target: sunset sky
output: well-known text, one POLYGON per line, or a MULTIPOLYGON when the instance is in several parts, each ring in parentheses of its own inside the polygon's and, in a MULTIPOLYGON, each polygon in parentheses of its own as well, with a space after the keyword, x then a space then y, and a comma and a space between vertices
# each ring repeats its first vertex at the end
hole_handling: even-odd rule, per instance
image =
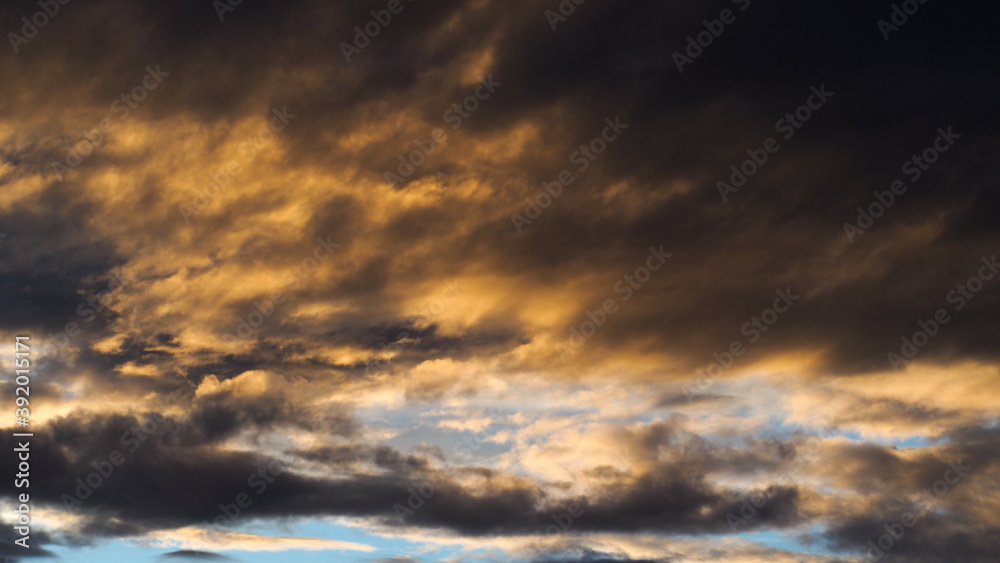
POLYGON ((997 3, 895 0, 833 2, 537 0, 171 0, 14 0, 0 5, 0 77, 0 365, 4 369, 0 553, 7 561, 488 562, 824 563, 1000 561, 1000 226, 997 3), (30 336, 30 489, 16 487, 15 350, 15 336, 30 336), (17 494, 30 493, 30 549, 16 544, 17 494))

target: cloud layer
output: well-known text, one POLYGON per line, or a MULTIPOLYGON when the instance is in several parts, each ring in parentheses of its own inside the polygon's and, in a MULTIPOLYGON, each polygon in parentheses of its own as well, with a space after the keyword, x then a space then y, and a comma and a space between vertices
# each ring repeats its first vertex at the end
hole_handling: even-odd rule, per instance
MULTIPOLYGON (((233 550, 375 550, 355 541, 253 535, 249 522, 331 521, 434 548, 457 544, 465 557, 552 561, 859 561, 905 513, 916 521, 882 556, 907 561, 994 561, 1000 546, 997 468, 999 263, 994 160, 996 149, 995 6, 923 4, 900 25, 892 4, 856 2, 825 5, 709 1, 687 4, 459 0, 429 3, 290 2, 141 4, 106 0, 62 6, 31 34, 23 29, 40 5, 17 0, 0 8, 0 27, 20 36, 0 61, 0 199, 0 332, 33 336, 32 499, 39 511, 39 549, 102 544, 113 539, 159 543, 180 559, 233 550), (224 512, 242 494, 251 501, 235 518, 224 512), (879 20, 896 23, 886 40, 879 20), (88 474, 114 471, 88 486, 88 474)), ((23 556, 5 535, 3 553, 23 556)))

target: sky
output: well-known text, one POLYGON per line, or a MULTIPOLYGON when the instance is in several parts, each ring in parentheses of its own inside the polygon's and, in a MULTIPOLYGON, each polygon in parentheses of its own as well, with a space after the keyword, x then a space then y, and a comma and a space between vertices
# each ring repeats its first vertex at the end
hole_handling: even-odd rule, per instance
POLYGON ((0 553, 5 562, 276 561, 326 562, 735 563, 994 562, 1000 560, 1000 253, 996 3, 892 2, 501 0, 177 0, 166 2, 15 0, 0 5, 0 173, 0 398, 7 412, 0 430, 0 553))

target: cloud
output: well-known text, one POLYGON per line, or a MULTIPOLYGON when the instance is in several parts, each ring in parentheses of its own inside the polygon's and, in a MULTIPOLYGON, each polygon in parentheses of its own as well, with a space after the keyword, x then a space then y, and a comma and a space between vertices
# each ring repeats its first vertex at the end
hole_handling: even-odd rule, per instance
POLYGON ((189 550, 182 550, 168 553, 159 556, 159 559, 194 559, 217 560, 233 560, 232 558, 219 554, 209 552, 189 550))
POLYGON ((181 553, 199 552, 204 549, 231 550, 257 552, 278 552, 288 550, 297 550, 320 551, 326 550, 341 551, 357 551, 368 552, 375 551, 374 547, 363 544, 325 539, 302 537, 284 537, 191 528, 181 528, 168 532, 151 534, 150 539, 154 544, 162 547, 173 546, 183 546, 181 553))
MULTIPOLYGON (((892 10, 867 2, 805 6, 793 2, 583 3, 553 31, 545 13, 561 6, 547 0, 409 2, 348 64, 340 49, 373 17, 370 2, 244 2, 220 19, 212 3, 188 0, 156 5, 105 0, 67 5, 0 63, 0 146, 0 300, 2 337, 32 336, 32 500, 42 510, 37 543, 70 547, 123 538, 182 551, 328 549, 373 552, 372 546, 314 538, 256 536, 240 525, 332 517, 389 537, 416 537, 429 545, 482 546, 537 561, 832 561, 860 556, 886 523, 914 510, 921 520, 890 555, 928 563, 950 555, 986 562, 997 549, 996 465, 998 281, 987 279, 1000 243, 996 219, 996 76, 983 71, 995 58, 996 7, 925 4, 888 43, 876 25, 892 10), (718 185, 771 137, 781 147, 723 202, 718 185), (675 59, 726 7, 738 16, 680 73, 675 59), (975 468, 950 493, 927 506, 921 495, 959 458, 975 468), (252 500, 233 529, 213 537, 203 528, 242 493, 252 500), (899 178, 906 186, 861 235, 844 234, 899 178), (959 135, 925 170, 911 160, 933 146, 942 127, 959 135), (796 127, 784 129, 815 87, 833 94, 796 127), (898 371, 889 359, 921 330, 933 333, 898 371), (729 524, 752 494, 768 496, 738 533, 729 524), (125 459, 95 487, 84 482, 117 452, 125 459), (583 512, 556 539, 545 537, 571 510, 583 512), (92 489, 75 512, 65 506, 78 489, 92 489), (154 89, 141 85, 151 67, 164 79, 154 89), (486 100, 475 93, 484 78, 497 86, 486 100), (776 291, 797 295, 780 315, 776 291), (652 272, 651 248, 671 257, 652 272), (621 123, 613 141, 604 136, 609 121, 621 123), (515 228, 514 213, 531 217, 524 229, 515 228), (563 177, 558 196, 544 190, 563 177), (458 128, 447 116, 466 112, 458 128)), ((19 33, 40 5, 22 0, 0 7, 2 29, 19 33)))

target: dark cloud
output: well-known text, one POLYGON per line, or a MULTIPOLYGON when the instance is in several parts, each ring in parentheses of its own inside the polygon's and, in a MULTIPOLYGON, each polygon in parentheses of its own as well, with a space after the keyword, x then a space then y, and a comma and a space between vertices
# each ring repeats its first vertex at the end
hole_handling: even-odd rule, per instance
POLYGON ((206 560, 229 561, 233 561, 234 559, 220 554, 202 551, 186 550, 177 551, 168 553, 159 556, 159 559, 164 560, 174 560, 178 559, 183 560, 206 560))
POLYGON ((600 553, 589 550, 581 556, 548 556, 541 558, 534 559, 532 563, 670 563, 671 559, 633 559, 626 557, 614 557, 604 553, 600 553))
MULTIPOLYGON (((300 165, 362 164, 358 174, 377 178, 412 139, 440 124, 440 114, 469 87, 422 78, 444 75, 480 49, 495 49, 493 73, 507 84, 456 135, 497 135, 518 120, 542 124, 513 172, 470 168, 462 150, 445 150, 421 174, 455 173, 506 187, 487 209, 465 203, 417 208, 393 218, 378 234, 384 248, 324 295, 350 293, 376 302, 414 242, 448 239, 457 216, 470 212, 495 216, 433 260, 411 263, 410 276, 424 276, 453 264, 472 266, 488 257, 492 267, 542 278, 566 278, 612 263, 621 269, 641 262, 646 245, 665 243, 677 253, 667 272, 660 273, 590 348, 594 356, 643 336, 650 350, 666 345, 696 365, 738 336, 741 324, 765 307, 769 291, 792 284, 806 295, 799 308, 768 336, 767 349, 826 348, 828 367, 837 373, 884 369, 886 353, 921 320, 945 305, 947 290, 974 273, 979 256, 995 254, 998 238, 982 210, 988 207, 990 119, 965 117, 956 107, 991 115, 996 87, 991 77, 974 70, 989 51, 986 6, 927 7, 886 44, 874 23, 891 8, 856 2, 850 10, 838 6, 752 5, 681 75, 670 55, 728 2, 709 2, 679 9, 652 2, 621 6, 583 6, 555 34, 547 27, 538 2, 521 2, 519 11, 492 2, 474 10, 461 1, 409 7, 349 66, 340 58, 338 46, 367 16, 370 6, 264 2, 242 6, 221 23, 204 3, 186 2, 163 9, 104 3, 67 7, 6 65, 13 73, 61 59, 56 69, 99 109, 131 87, 147 64, 161 62, 174 73, 143 109, 155 120, 194 112, 205 120, 233 119, 291 102, 311 125, 289 128, 283 139, 300 165), (619 115, 634 125, 521 237, 512 237, 510 220, 495 208, 514 210, 568 164, 568 155, 601 131, 603 118, 619 115), (840 227, 896 177, 903 161, 932 142, 938 127, 953 125, 963 139, 866 234, 851 246, 840 227), (729 203, 723 205, 713 184, 770 134, 777 119, 805 102, 811 85, 826 84, 836 94, 729 203), (358 151, 330 146, 316 136, 326 130, 357 130, 375 107, 405 103, 428 125, 358 151), (689 184, 627 216, 622 199, 599 205, 607 186, 624 182, 628 198, 642 198, 675 184, 689 184), (933 219, 925 228, 940 233, 916 246, 909 243, 907 229, 933 219), (310 87, 274 78, 299 74, 345 77, 310 81, 310 87), (461 32, 441 30, 450 17, 461 23, 461 32), (955 36, 946 45, 921 39, 934 36, 955 36), (102 42, 85 41, 99 25, 102 42), (589 40, 592 27, 601 28, 601 41, 589 40), (677 330, 696 323, 699 331, 677 330), (883 268, 867 267, 877 257, 883 268)), ((30 318, 72 318, 84 273, 103 274, 121 261, 108 255, 101 261, 82 259, 91 270, 67 277, 44 274, 37 259, 29 262, 37 282, 8 277, 7 297, 30 318)), ((992 342, 996 297, 984 294, 922 353, 923 359, 995 358, 992 342)), ((339 195, 321 203, 312 220, 318 233, 348 240, 365 212, 356 199, 339 195)), ((285 194, 204 215, 194 229, 205 235, 226 231, 292 196, 285 194)), ((46 95, 8 96, 35 111, 62 100, 42 82, 18 85, 46 95)), ((149 228, 169 234, 176 219, 151 216, 162 204, 151 202, 132 211, 150 215, 149 228)), ((93 212, 93 202, 63 208, 72 225, 93 212)), ((12 27, 33 4, 8 5, 3 17, 12 27)), ((63 228, 37 237, 62 244, 78 236, 63 228)), ((99 150, 85 165, 99 170, 115 164, 99 150)), ((19 170, 38 152, 18 148, 19 170)), ((67 259, 51 255, 61 272, 74 272, 67 259)), ((272 246, 272 263, 295 255, 272 246)), ((152 184, 139 188, 153 198, 164 188, 152 184)), ((281 311, 270 330, 277 330, 288 313, 281 311)))
POLYGON ((23 537, 13 529, 13 523, 5 521, 0 533, 0 555, 11 563, 16 563, 22 559, 49 558, 55 558, 56 555, 42 546, 51 544, 53 540, 52 536, 46 532, 33 529, 29 535, 28 540, 29 549, 26 549, 19 544, 13 542, 23 537))
MULTIPOLYGON (((736 452, 700 451, 685 445, 689 457, 681 463, 662 463, 631 481, 613 479, 592 495, 557 501, 528 480, 485 468, 453 468, 451 473, 432 467, 431 460, 380 446, 359 445, 284 453, 291 461, 280 461, 249 453, 226 451, 210 447, 222 436, 192 429, 218 427, 219 423, 193 412, 186 421, 152 415, 57 419, 33 444, 35 502, 61 508, 69 497, 84 496, 73 511, 85 517, 84 531, 88 538, 134 536, 150 531, 211 522, 219 513, 218 505, 229 503, 240 493, 248 493, 254 501, 244 516, 249 519, 303 516, 364 516, 378 518, 384 525, 447 528, 470 535, 544 533, 553 523, 552 514, 571 511, 574 531, 668 531, 683 534, 717 534, 729 529, 726 514, 739 512, 746 491, 723 491, 713 488, 703 477, 721 456, 729 455, 736 471, 742 471, 736 452), (99 471, 107 472, 113 470, 96 487, 80 485, 99 471), (350 477, 330 479, 310 475, 316 468, 350 477), (474 489, 459 483, 472 475, 486 484, 474 489), (108 465, 117 450, 125 460, 118 466, 108 465)), ((770 500, 748 526, 788 526, 798 521, 797 490, 778 486, 766 492, 770 500)), ((671 444, 670 432, 653 432, 671 444)), ((262 422, 258 420, 242 424, 244 431, 262 422)))

